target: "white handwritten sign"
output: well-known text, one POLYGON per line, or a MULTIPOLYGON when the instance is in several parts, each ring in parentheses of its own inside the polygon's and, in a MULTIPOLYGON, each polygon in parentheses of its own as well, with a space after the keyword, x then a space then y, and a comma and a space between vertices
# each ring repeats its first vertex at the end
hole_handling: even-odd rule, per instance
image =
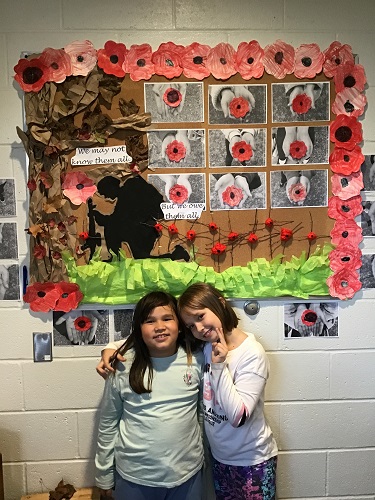
POLYGON ((180 205, 173 203, 161 203, 160 206, 164 216, 164 220, 186 219, 187 220, 200 218, 202 212, 205 208, 205 203, 185 203, 180 205))
POLYGON ((132 161, 132 157, 127 154, 126 145, 121 145, 119 146, 106 147, 94 148, 77 148, 76 155, 71 158, 71 166, 86 165, 106 164, 117 163, 129 163, 132 161))

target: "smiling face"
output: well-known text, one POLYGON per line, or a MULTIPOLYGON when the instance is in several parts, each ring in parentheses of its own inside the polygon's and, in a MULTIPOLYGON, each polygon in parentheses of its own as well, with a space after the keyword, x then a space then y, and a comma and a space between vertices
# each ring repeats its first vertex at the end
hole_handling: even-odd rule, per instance
POLYGON ((187 307, 181 311, 182 320, 192 333, 195 338, 201 340, 212 343, 217 341, 218 337, 216 330, 216 328, 222 328, 222 324, 218 316, 209 309, 208 308, 194 309, 187 307))
POLYGON ((179 330, 178 320, 176 315, 169 305, 155 307, 141 325, 142 338, 148 349, 151 357, 164 357, 171 356, 177 352, 177 342, 179 330))

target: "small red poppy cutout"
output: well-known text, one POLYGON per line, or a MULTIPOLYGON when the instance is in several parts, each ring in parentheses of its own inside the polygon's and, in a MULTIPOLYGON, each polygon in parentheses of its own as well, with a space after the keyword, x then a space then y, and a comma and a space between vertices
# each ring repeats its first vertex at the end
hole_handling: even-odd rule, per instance
POLYGON ((268 228, 272 228, 274 224, 274 222, 272 218, 267 218, 265 221, 265 226, 268 228))
POLYGON ((220 243, 216 243, 212 248, 211 250, 211 254, 215 255, 219 255, 223 254, 226 250, 226 245, 220 243))
POLYGON ((163 227, 160 223, 156 223, 154 226, 154 228, 157 232, 161 233, 163 229, 163 227))
POLYGON ((316 233, 311 231, 307 235, 307 239, 310 241, 315 241, 317 239, 317 235, 316 233))
POLYGON ((236 97, 234 98, 233 98, 229 105, 229 110, 231 115, 236 118, 243 118, 247 115, 246 114, 250 112, 250 105, 249 103, 245 98, 241 97, 236 97))
POLYGON ((306 189, 304 185, 300 183, 296 183, 292 185, 291 185, 288 191, 288 196, 291 201, 295 203, 300 203, 304 201, 306 199, 307 193, 306 189))
POLYGON ((217 231, 218 229, 218 225, 214 222, 210 222, 208 225, 208 226, 211 232, 212 231, 217 231))
POLYGON ((238 188, 235 186, 228 186, 222 194, 222 198, 225 204, 226 203, 228 206, 233 207, 238 206, 241 201, 243 198, 243 193, 242 189, 238 188))
POLYGON ((258 237, 255 233, 250 233, 247 239, 250 244, 253 244, 257 243, 259 238, 258 237))
POLYGON ((173 108, 177 107, 181 104, 182 100, 182 96, 181 92, 177 89, 170 87, 164 92, 163 97, 163 99, 164 103, 170 107, 174 107, 173 108))
POLYGON ((193 230, 189 230, 188 232, 187 230, 186 236, 188 240, 193 241, 195 240, 196 236, 196 232, 193 230))
POLYGON ((188 191, 185 186, 177 184, 175 184, 169 191, 169 199, 174 203, 181 205, 187 201, 189 196, 188 191))
POLYGON ((75 319, 74 324, 75 328, 79 331, 84 332, 88 331, 91 327, 92 325, 91 320, 86 316, 80 316, 75 319))
POLYGON ((281 241, 285 242, 290 240, 291 239, 293 235, 293 231, 287 228, 282 228, 280 232, 280 237, 281 241))
POLYGON ((293 99, 292 104, 292 110, 298 114, 304 114, 308 112, 311 109, 312 101, 310 97, 303 93, 298 95, 293 99))
POLYGON ((292 142, 290 146, 290 154, 293 159, 299 159, 303 158, 306 154, 307 152, 307 148, 306 144, 302 141, 297 141, 297 140, 293 142, 292 142))
POLYGON ((178 230, 177 226, 174 224, 172 224, 168 226, 168 230, 170 234, 178 234, 179 231, 178 230))
POLYGON ((185 158, 186 154, 186 149, 183 143, 179 141, 175 140, 173 141, 167 145, 166 149, 166 153, 170 161, 177 162, 178 162, 185 158))
POLYGON ((241 162, 250 160, 253 155, 253 151, 251 145, 249 144, 245 141, 237 141, 232 147, 232 155, 233 157, 241 162))
POLYGON ((234 232, 230 232, 228 236, 228 240, 230 241, 234 241, 238 238, 239 234, 240 233, 234 232))

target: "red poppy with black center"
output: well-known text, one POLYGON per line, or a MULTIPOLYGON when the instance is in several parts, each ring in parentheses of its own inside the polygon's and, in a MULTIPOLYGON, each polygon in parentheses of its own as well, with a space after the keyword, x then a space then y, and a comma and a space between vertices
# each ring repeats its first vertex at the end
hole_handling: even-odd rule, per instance
POLYGON ((295 159, 299 159, 303 158, 306 154, 307 152, 307 148, 306 144, 302 141, 301 141, 295 140, 297 141, 293 141, 290 145, 290 153, 291 157, 295 159))
POLYGON ((280 232, 280 237, 281 241, 285 242, 291 239, 293 235, 293 231, 287 228, 282 228, 280 232))
POLYGON ((232 99, 229 105, 229 110, 231 115, 236 118, 244 118, 250 111, 250 105, 248 101, 244 98, 240 96, 241 97, 236 97, 232 99))
POLYGON ((226 245, 223 244, 218 242, 211 248, 211 254, 215 255, 219 255, 223 254, 226 250, 226 245))
POLYGON ((264 66, 267 73, 272 75, 278 79, 283 79, 287 74, 291 74, 294 70, 295 64, 295 49, 290 45, 278 39, 274 44, 267 45, 264 51, 264 66))
POLYGON ((363 239, 362 230, 360 226, 356 223, 354 219, 340 219, 336 220, 333 228, 330 233, 332 245, 340 246, 348 244, 357 248, 359 244, 363 239))
POLYGON ((274 224, 274 222, 272 218, 267 218, 265 221, 265 226, 269 228, 272 228, 274 224))
POLYGON ((311 243, 311 241, 315 241, 317 239, 317 235, 316 233, 311 231, 307 234, 307 238, 311 243))
POLYGON ((304 114, 308 112, 311 108, 312 101, 311 98, 304 93, 298 95, 293 99, 292 104, 292 110, 298 114, 304 114))
POLYGON ((171 234, 178 234, 179 231, 178 230, 177 226, 174 224, 172 224, 168 226, 168 232, 171 234))
POLYGON ((79 331, 84 332, 88 331, 92 326, 92 323, 90 319, 86 316, 82 316, 84 315, 77 317, 74 322, 74 324, 75 328, 79 331))
POLYGON ((35 58, 31 59, 24 58, 19 60, 18 64, 14 68, 15 74, 14 78, 19 84, 22 89, 26 92, 37 92, 42 89, 42 88, 47 81, 49 81, 50 73, 49 69, 39 58, 35 58))
POLYGON ((258 237, 255 233, 250 233, 247 239, 250 244, 253 244, 257 243, 259 238, 258 237))
POLYGON ((154 65, 155 74, 164 76, 169 79, 180 76, 182 72, 182 65, 181 58, 184 48, 182 45, 177 45, 173 42, 161 43, 159 47, 152 55, 152 62, 154 65))
POLYGON ((230 232, 228 235, 228 240, 230 241, 234 241, 238 238, 239 234, 240 233, 234 232, 230 232))
POLYGON ((353 197, 346 200, 343 200, 336 196, 330 197, 328 201, 328 216, 334 219, 353 219, 362 213, 363 209, 362 204, 362 199, 360 195, 358 195, 353 197))
POLYGON ((218 229, 218 225, 214 222, 210 222, 208 225, 208 226, 211 232, 212 231, 217 231, 218 229))
POLYGON ((71 310, 76 309, 83 298, 83 294, 79 287, 76 283, 64 282, 60 282, 56 284, 56 288, 59 293, 59 298, 56 305, 55 310, 60 311, 68 312, 71 310))
POLYGON ((41 283, 37 282, 27 286, 26 292, 23 297, 23 301, 30 304, 30 309, 35 312, 47 312, 54 309, 56 304, 59 297, 59 292, 56 288, 54 283, 41 283))
POLYGON ((354 149, 356 145, 362 141, 362 126, 355 117, 349 116, 343 114, 337 116, 333 123, 331 123, 330 130, 330 140, 338 146, 348 150, 354 149))
POLYGON ((334 79, 336 91, 338 93, 342 91, 346 88, 355 88, 361 92, 365 89, 366 79, 364 68, 362 65, 356 65, 350 62, 347 62, 341 65, 340 65, 335 74, 334 79))
POLYGON ((249 144, 245 141, 237 141, 232 147, 232 154, 233 158, 234 158, 241 162, 250 160, 253 155, 253 151, 251 145, 249 144))
POLYGON ((203 45, 196 42, 192 43, 184 48, 181 54, 181 58, 183 70, 184 75, 188 78, 194 78, 198 80, 202 80, 210 75, 210 70, 207 68, 206 63, 207 57, 211 49, 208 45, 203 45))
POLYGON ((355 269, 359 269, 362 265, 362 253, 358 246, 354 246, 348 242, 342 242, 333 250, 329 253, 330 267, 333 271, 338 271, 345 268, 355 269))
POLYGON ((290 186, 288 190, 288 196, 291 202, 295 203, 299 203, 303 202, 306 198, 307 196, 307 192, 305 186, 301 183, 295 183, 290 186))
POLYGON ((187 201, 189 196, 188 190, 187 190, 185 186, 177 184, 176 184, 170 188, 169 193, 169 199, 174 203, 181 205, 187 201))
POLYGON ((65 81, 67 76, 70 76, 72 73, 72 67, 71 60, 68 54, 62 49, 45 48, 40 56, 40 60, 43 64, 49 68, 49 81, 52 81, 56 83, 61 83, 65 81))
POLYGON ((224 203, 231 207, 233 207, 238 206, 241 201, 243 198, 243 193, 242 189, 232 185, 233 186, 229 186, 223 191, 222 195, 222 199, 224 203))
POLYGON ((97 63, 99 67, 103 69, 104 73, 113 75, 117 77, 125 77, 124 63, 128 51, 123 43, 117 43, 112 40, 105 42, 104 49, 98 49, 98 59, 97 63))
POLYGON ((154 229, 159 233, 161 233, 163 229, 163 227, 160 223, 156 223, 154 226, 154 229))
POLYGON ((361 151, 361 149, 359 146, 355 146, 352 150, 348 150, 343 148, 335 147, 329 158, 330 165, 333 172, 344 175, 349 175, 360 170, 361 166, 365 160, 365 158, 361 151))
POLYGON ((238 46, 237 51, 235 55, 235 59, 237 70, 240 74, 243 79, 248 80, 252 78, 261 78, 264 72, 264 68, 263 61, 264 51, 261 47, 257 41, 253 40, 249 42, 241 42, 238 46))
POLYGON ((186 149, 184 144, 180 141, 174 140, 167 145, 166 149, 166 153, 170 161, 177 162, 178 162, 185 158, 186 154, 186 149))
POLYGON ((165 104, 169 106, 174 108, 179 106, 181 104, 182 100, 182 96, 181 92, 177 89, 172 87, 168 87, 170 88, 167 88, 163 95, 163 100, 165 104))
POLYGON ((195 241, 194 240, 196 237, 196 232, 193 230, 188 230, 186 234, 187 239, 191 241, 195 241))
POLYGON ((332 297, 336 297, 342 300, 348 299, 353 297, 357 291, 361 290, 362 284, 359 279, 358 274, 355 270, 347 269, 346 268, 336 272, 327 279, 327 283, 329 287, 329 292, 332 297))
POLYGON ((318 318, 318 317, 315 311, 308 309, 307 309, 302 313, 301 318, 301 320, 304 325, 309 326, 313 326, 316 322, 318 318))

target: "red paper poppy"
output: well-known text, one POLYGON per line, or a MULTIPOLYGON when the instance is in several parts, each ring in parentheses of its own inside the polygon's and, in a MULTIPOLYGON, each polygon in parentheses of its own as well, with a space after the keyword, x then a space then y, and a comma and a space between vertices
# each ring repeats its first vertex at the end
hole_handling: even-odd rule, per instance
POLYGON ((261 47, 257 41, 253 40, 249 42, 241 42, 238 46, 237 51, 235 55, 235 61, 237 70, 240 74, 243 79, 248 80, 252 78, 261 78, 264 72, 264 67, 263 63, 264 51, 261 47))
POLYGON ((55 307, 55 310, 60 311, 68 312, 72 310, 72 309, 76 309, 83 298, 83 294, 80 290, 79 286, 75 283, 65 282, 63 281, 56 284, 56 289, 59 293, 59 298, 55 307))
POLYGON ((46 82, 49 81, 50 75, 50 71, 48 67, 38 58, 28 59, 24 58, 19 60, 18 64, 14 68, 15 74, 14 78, 19 84, 23 91, 28 92, 36 92, 40 91, 46 82))
POLYGON ((361 151, 361 149, 359 146, 355 146, 352 150, 348 150, 343 148, 335 147, 329 158, 330 165, 333 172, 344 175, 349 175, 360 170, 362 164, 365 160, 365 158, 361 151))
POLYGON ((46 248, 42 245, 35 245, 33 249, 33 255, 36 259, 40 260, 44 258, 46 255, 46 248))
POLYGON ((208 55, 211 49, 208 45, 203 45, 195 42, 184 48, 181 55, 183 71, 184 75, 188 78, 193 78, 198 80, 202 80, 210 75, 210 71, 206 65, 208 55))
POLYGON ((27 181, 27 186, 30 191, 31 192, 35 191, 37 187, 37 185, 35 179, 29 179, 28 183, 27 181))
POLYGON ((218 225, 214 222, 210 222, 208 225, 208 226, 211 232, 212 231, 217 231, 218 229, 218 225))
POLYGON ((177 162, 178 162, 185 158, 186 154, 186 149, 184 144, 180 141, 174 140, 167 145, 166 149, 166 153, 170 161, 177 162))
POLYGON ((163 227, 160 223, 156 223, 154 226, 154 229, 159 233, 161 233, 163 229, 163 227))
POLYGON ((152 55, 152 62, 154 65, 155 74, 159 75, 164 76, 169 79, 180 76, 182 72, 182 60, 181 58, 184 48, 182 45, 177 45, 171 41, 169 42, 160 44, 159 48, 152 55))
POLYGON ((125 71, 130 74, 130 78, 134 81, 149 80, 154 73, 154 65, 152 62, 152 49, 150 45, 145 43, 140 45, 134 44, 130 47, 129 51, 125 60, 125 71))
POLYGON ((358 246, 353 246, 349 244, 343 244, 338 246, 333 250, 328 255, 330 262, 330 268, 334 271, 338 271, 345 268, 354 269, 359 269, 362 265, 362 258, 361 260, 362 253, 358 246))
POLYGON ((280 233, 280 237, 281 241, 285 242, 290 240, 291 239, 293 235, 293 231, 287 228, 281 228, 280 233))
POLYGON ((234 232, 233 231, 228 234, 228 240, 230 241, 234 241, 238 238, 239 234, 240 233, 234 232))
POLYGON ((269 228, 272 228, 274 224, 274 222, 272 218, 267 218, 265 221, 265 226, 269 228))
POLYGON ((360 123, 355 117, 348 116, 344 115, 338 115, 330 127, 330 140, 335 143, 338 147, 342 147, 345 149, 352 150, 358 144, 362 141, 362 127, 360 123))
POLYGON ((293 159, 299 159, 303 158, 306 154, 307 152, 307 148, 306 144, 302 141, 295 140, 297 141, 293 141, 290 145, 290 154, 293 159))
POLYGON ((83 172, 78 171, 78 172, 73 171, 66 174, 64 181, 62 185, 63 190, 63 194, 75 205, 80 205, 85 202, 97 191, 97 187, 95 186, 93 181, 83 172))
POLYGON ((88 331, 92 326, 92 323, 90 319, 86 316, 82 316, 84 315, 77 317, 74 322, 74 324, 75 328, 79 331, 84 332, 88 331))
POLYGON ((254 244, 257 243, 259 238, 258 237, 255 233, 250 233, 248 236, 247 240, 250 244, 254 244))
POLYGON ((226 250, 226 245, 223 244, 218 242, 211 248, 211 254, 215 255, 219 255, 223 254, 226 250))
POLYGON ((338 298, 342 300, 349 299, 353 297, 357 291, 361 289, 362 285, 358 277, 358 273, 356 271, 348 269, 343 269, 331 275, 327 280, 327 282, 329 289, 330 295, 338 298))
POLYGON ((225 204, 226 204, 231 207, 234 207, 239 205, 239 204, 243 198, 243 193, 242 189, 232 185, 233 186, 228 186, 222 193, 222 198, 225 204))
POLYGON ((231 101, 229 105, 229 110, 231 115, 236 118, 244 118, 250 111, 250 105, 248 101, 244 98, 242 97, 236 97, 231 100, 231 101))
POLYGON ((357 216, 361 214, 363 210, 362 203, 362 199, 360 195, 358 195, 346 200, 342 200, 336 196, 330 197, 328 201, 328 216, 334 219, 353 219, 357 216))
POLYGON ((87 240, 89 237, 89 233, 85 231, 84 231, 80 233, 79 234, 79 238, 83 240, 87 240))
POLYGON ((187 239, 191 241, 194 241, 196 237, 196 232, 193 230, 188 230, 186 234, 187 239))
POLYGON ((349 175, 345 176, 338 174, 333 174, 331 183, 332 189, 332 193, 336 196, 343 200, 346 200, 355 196, 359 195, 364 186, 362 172, 359 171, 349 175))
POLYGON ((311 231, 307 235, 307 239, 310 241, 315 241, 317 239, 317 235, 316 233, 311 231))
POLYGON ((189 196, 188 190, 187 190, 185 186, 177 184, 176 184, 170 188, 169 193, 169 197, 170 201, 179 205, 181 205, 187 201, 189 196))
POLYGON ((352 52, 352 48, 346 44, 344 45, 337 41, 333 41, 330 45, 323 53, 325 58, 323 65, 323 71, 326 77, 333 77, 337 70, 340 65, 346 62, 350 62, 354 64, 354 57, 352 52))
POLYGON ((334 76, 335 88, 337 93, 342 91, 346 88, 355 88, 361 92, 365 89, 366 79, 364 68, 362 65, 357 65, 350 62, 345 62, 338 67, 336 72, 334 76))
POLYGON ((180 91, 179 90, 172 87, 168 87, 170 88, 167 88, 163 95, 163 99, 164 103, 170 107, 174 107, 173 108, 177 107, 181 104, 182 100, 182 95, 180 91))
POLYGON ((210 51, 207 56, 207 67, 215 78, 225 80, 232 76, 237 72, 235 64, 235 51, 233 47, 228 43, 223 42, 218 44, 213 48, 210 51))
POLYGON ((311 108, 312 102, 311 98, 304 93, 300 94, 299 94, 293 99, 292 104, 292 110, 298 114, 304 114, 308 112, 311 108))
POLYGON ((278 40, 273 44, 268 45, 264 50, 264 66, 267 73, 278 79, 283 79, 288 74, 293 73, 295 65, 295 51, 292 46, 280 40, 278 40))
POLYGON ((75 41, 71 43, 64 47, 65 52, 68 54, 71 60, 72 68, 72 75, 75 76, 81 75, 86 77, 89 73, 95 66, 97 62, 97 52, 92 43, 88 40, 84 40, 82 41, 75 41))
POLYGON ((306 189, 304 185, 300 183, 295 183, 290 186, 288 190, 288 197, 291 202, 296 203, 300 203, 304 201, 306 199, 307 193, 306 189))
POLYGON ((30 309, 35 312, 48 312, 51 310, 53 310, 59 297, 59 292, 53 283, 39 283, 38 282, 27 286, 26 292, 23 297, 23 301, 30 304, 30 309))
POLYGON ((40 60, 43 64, 49 68, 49 81, 52 81, 56 83, 61 83, 65 81, 66 77, 72 75, 72 67, 71 60, 68 54, 62 49, 45 48, 40 56, 40 60))
POLYGON ((332 244, 337 245, 345 245, 358 246, 363 239, 361 227, 353 220, 349 219, 340 219, 336 220, 333 228, 330 233, 331 239, 332 244))
POLYGON ((173 222, 172 224, 168 226, 168 232, 171 234, 178 234, 178 232, 179 232, 177 227, 173 222))
POLYGON ((367 101, 366 96, 355 88, 345 88, 343 91, 336 94, 335 100, 332 106, 332 112, 336 114, 336 115, 343 114, 357 118, 363 114, 367 101))
POLYGON ((237 141, 232 147, 232 155, 233 157, 241 162, 250 160, 251 159, 253 155, 253 151, 251 145, 249 144, 245 141, 237 141))
POLYGON ((310 309, 306 309, 301 315, 301 320, 304 325, 309 326, 309 327, 314 325, 316 322, 318 318, 317 313, 314 311, 310 309))
POLYGON ((104 48, 98 50, 98 60, 97 64, 106 74, 110 74, 120 78, 125 76, 125 72, 124 67, 125 59, 128 51, 123 43, 118 43, 111 40, 105 43, 104 48))
POLYGON ((322 71, 322 67, 324 60, 324 56, 317 44, 313 43, 311 44, 303 44, 296 50, 295 55, 295 64, 294 75, 298 78, 313 78, 322 71))

